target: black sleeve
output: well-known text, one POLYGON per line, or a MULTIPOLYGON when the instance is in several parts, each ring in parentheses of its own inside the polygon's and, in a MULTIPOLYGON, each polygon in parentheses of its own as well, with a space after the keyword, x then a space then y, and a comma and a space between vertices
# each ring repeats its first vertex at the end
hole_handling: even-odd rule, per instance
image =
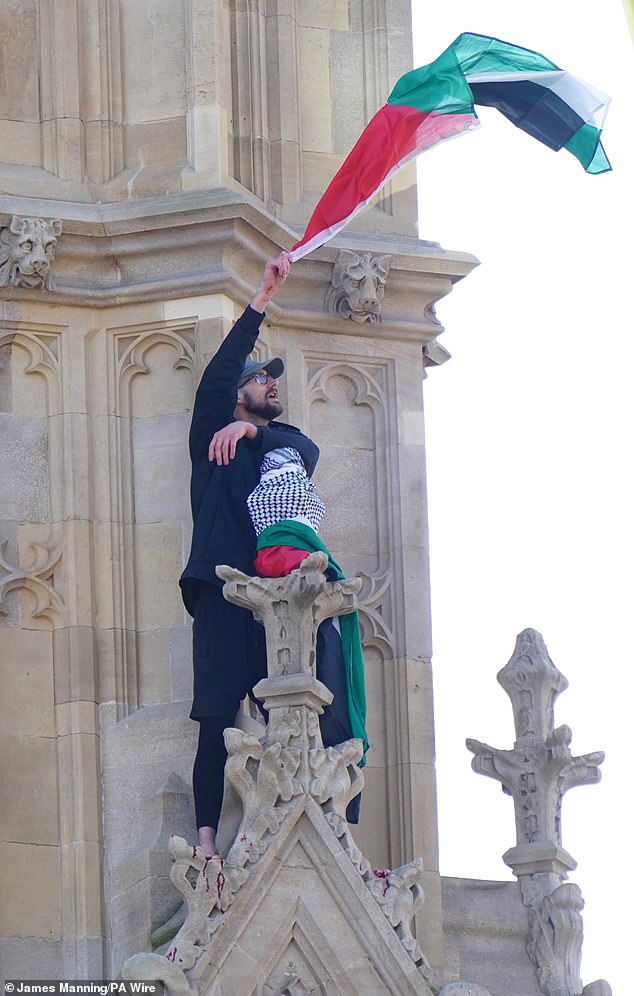
POLYGON ((255 439, 246 441, 248 445, 256 451, 260 457, 271 450, 283 447, 293 447, 299 452, 305 465, 307 474, 311 477, 316 467, 320 452, 318 446, 308 437, 292 426, 272 422, 269 426, 259 427, 255 439))
POLYGON ((245 361, 255 345, 264 315, 248 306, 231 330, 205 369, 196 393, 190 432, 190 453, 193 460, 202 455, 206 455, 210 440, 215 432, 233 420, 238 380, 245 361))

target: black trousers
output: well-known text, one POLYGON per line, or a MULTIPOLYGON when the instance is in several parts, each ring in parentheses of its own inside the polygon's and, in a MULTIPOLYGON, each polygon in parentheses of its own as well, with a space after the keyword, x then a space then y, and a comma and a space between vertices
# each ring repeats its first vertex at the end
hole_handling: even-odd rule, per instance
POLYGON ((233 722, 241 701, 261 678, 266 677, 266 647, 264 627, 255 621, 251 611, 239 607, 225 600, 220 586, 201 582, 194 601, 193 646, 194 688, 191 718, 197 720, 210 717, 225 717, 228 726, 233 722))
MULTIPOLYGON (((252 695, 253 686, 267 674, 264 626, 255 622, 251 612, 226 601, 219 586, 201 583, 194 607, 193 644, 194 674, 194 694, 191 717, 200 723, 198 748, 193 771, 193 787, 197 826, 217 827, 222 802, 226 753, 223 734, 225 728, 233 725, 241 701, 247 695, 252 695)), ((348 715, 346 686, 340 636, 330 618, 319 626, 317 641, 317 676, 333 693, 335 699, 320 718, 320 726, 325 747, 332 746, 351 738, 352 734, 348 715)), ((358 823, 360 796, 349 804, 347 816, 349 822, 358 823)))

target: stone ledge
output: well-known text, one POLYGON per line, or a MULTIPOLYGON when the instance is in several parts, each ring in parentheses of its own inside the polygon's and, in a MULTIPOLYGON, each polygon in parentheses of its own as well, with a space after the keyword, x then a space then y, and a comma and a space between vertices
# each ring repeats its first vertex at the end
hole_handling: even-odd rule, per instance
MULTIPOLYGON (((63 226, 52 271, 58 289, 54 293, 15 287, 0 291, 0 299, 106 308, 116 305, 187 297, 223 292, 245 305, 259 281, 264 259, 294 244, 298 234, 268 214, 256 200, 227 188, 110 204, 88 204, 32 198, 0 197, 0 224, 7 224, 13 214, 62 219, 63 226)), ((438 244, 407 237, 357 234, 343 234, 296 265, 293 277, 269 308, 268 317, 280 326, 384 338, 433 340, 443 329, 433 313, 433 304, 451 290, 452 284, 466 276, 479 262, 467 253, 444 251, 438 244), (384 299, 384 324, 353 323, 325 311, 324 298, 333 264, 341 248, 391 254, 392 261, 384 299)))

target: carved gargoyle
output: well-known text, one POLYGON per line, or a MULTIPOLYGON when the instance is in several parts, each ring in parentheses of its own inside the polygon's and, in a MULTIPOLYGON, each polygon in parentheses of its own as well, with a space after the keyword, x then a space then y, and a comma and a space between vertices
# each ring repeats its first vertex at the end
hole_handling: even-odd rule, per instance
POLYGON ((22 218, 14 214, 9 225, 0 229, 0 287, 12 286, 16 287, 41 288, 50 291, 56 290, 51 271, 51 265, 55 257, 57 240, 62 231, 62 221, 57 219, 22 218))
POLYGON ((391 260, 390 255, 374 256, 368 252, 355 252, 348 250, 341 250, 333 268, 331 283, 326 294, 325 307, 343 317, 359 322, 382 322, 382 304, 385 285, 391 260))

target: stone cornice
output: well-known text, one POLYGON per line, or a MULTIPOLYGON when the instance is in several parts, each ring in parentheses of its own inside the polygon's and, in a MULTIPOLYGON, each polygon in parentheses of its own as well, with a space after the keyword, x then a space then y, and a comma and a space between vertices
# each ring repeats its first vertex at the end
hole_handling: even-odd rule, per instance
MULTIPOLYGON (((298 235, 266 212, 255 198, 225 188, 108 204, 92 204, 0 196, 0 225, 7 224, 13 214, 63 220, 54 268, 57 291, 53 294, 13 287, 0 292, 5 299, 105 308, 125 304, 189 297, 224 292, 240 303, 249 301, 267 257, 293 245, 298 235)), ((278 326, 374 337, 431 341, 443 330, 432 309, 435 302, 450 292, 453 284, 468 274, 479 262, 467 253, 445 251, 438 244, 405 237, 346 233, 295 265, 292 277, 269 308, 267 317, 278 326), (324 297, 337 253, 342 247, 391 254, 390 276, 385 289, 383 324, 350 322, 324 310, 324 297)))

